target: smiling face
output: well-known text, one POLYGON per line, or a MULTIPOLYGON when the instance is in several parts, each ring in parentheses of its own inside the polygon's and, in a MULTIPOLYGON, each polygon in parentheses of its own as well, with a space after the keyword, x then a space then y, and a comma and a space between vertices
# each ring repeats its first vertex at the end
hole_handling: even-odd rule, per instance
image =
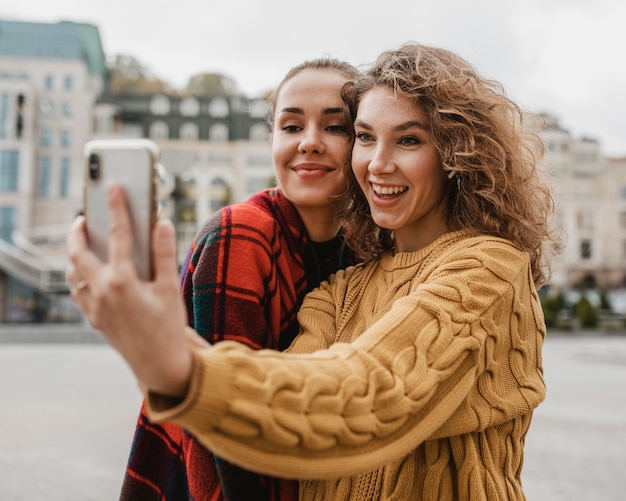
POLYGON ((352 166, 355 176, 369 203, 372 216, 376 224, 394 232, 395 248, 397 252, 411 252, 424 247, 449 230, 446 213, 448 180, 442 168, 441 160, 429 131, 428 117, 422 106, 415 104, 406 97, 393 94, 387 87, 374 87, 363 95, 359 103, 355 124, 356 139, 352 156, 352 166))
MULTIPOLYGON (((348 162, 351 145, 346 130, 346 123, 340 91, 347 78, 337 71, 329 69, 305 69, 284 83, 276 99, 272 145, 274 162, 278 181, 287 198, 295 205, 306 224, 311 217, 318 220, 325 215, 335 217, 336 209, 330 198, 345 191, 346 181, 344 169, 348 162)), ((335 227, 330 236, 334 236, 335 227)))

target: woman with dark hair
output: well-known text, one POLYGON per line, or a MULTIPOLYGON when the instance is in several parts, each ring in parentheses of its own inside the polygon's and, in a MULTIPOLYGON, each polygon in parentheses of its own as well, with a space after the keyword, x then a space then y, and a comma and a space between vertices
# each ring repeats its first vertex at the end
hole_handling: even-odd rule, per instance
MULTIPOLYGON (((348 63, 330 58, 321 58, 304 62, 289 71, 271 97, 272 152, 279 188, 264 190, 245 202, 227 206, 215 214, 195 237, 182 269, 182 290, 190 325, 209 343, 234 339, 253 349, 285 350, 298 332, 296 315, 304 296, 332 273, 356 262, 346 243, 338 215, 337 199, 347 186, 345 177, 352 144, 352 125, 348 122, 340 92, 343 85, 360 74, 348 63)), ((297 484, 244 471, 213 455, 178 425, 153 423, 142 408, 137 424, 120 499, 134 501, 195 499, 200 500, 288 500, 297 498, 297 484)))

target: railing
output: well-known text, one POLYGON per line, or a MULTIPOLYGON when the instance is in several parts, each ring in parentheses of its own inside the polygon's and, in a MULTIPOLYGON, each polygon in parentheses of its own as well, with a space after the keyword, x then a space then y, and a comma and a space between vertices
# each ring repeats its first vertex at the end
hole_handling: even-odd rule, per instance
MULTIPOLYGON (((68 225, 57 225, 33 228, 26 234, 14 232, 12 236, 13 244, 0 239, 0 268, 10 275, 30 286, 46 293, 61 293, 70 291, 65 276, 67 261, 65 254, 65 240, 67 235, 68 225)), ((181 264, 186 254, 189 244, 197 229, 197 225, 193 223, 178 223, 177 228, 178 254, 179 265, 181 264)))
MULTIPOLYGON (((53 258, 39 249, 33 253, 0 239, 0 266, 6 273, 43 292, 65 292, 69 290, 65 275, 66 262, 62 260, 53 258)), ((21 242, 22 236, 16 239, 21 242)))

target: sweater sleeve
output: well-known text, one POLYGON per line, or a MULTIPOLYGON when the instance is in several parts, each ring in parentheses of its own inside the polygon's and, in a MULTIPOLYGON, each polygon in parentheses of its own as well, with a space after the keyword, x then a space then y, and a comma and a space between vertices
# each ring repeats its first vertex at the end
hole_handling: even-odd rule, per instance
MULTIPOLYGON (((434 272, 428 281, 397 301, 357 339, 308 354, 289 354, 264 351, 254 353, 237 343, 223 343, 208 350, 196 351, 192 388, 183 403, 171 409, 150 398, 150 412, 153 419, 176 421, 190 430, 210 449, 235 463, 260 472, 294 478, 333 478, 361 473, 403 457, 429 438, 482 430, 531 411, 543 398, 538 336, 542 333, 535 303, 536 297, 530 276, 527 256, 515 249, 460 250, 452 261, 434 272), (219 379, 225 384, 212 384, 219 379)), ((342 317, 329 311, 320 316, 306 306, 318 300, 341 305, 344 299, 335 295, 344 285, 340 282, 322 287, 307 298, 300 317, 303 329, 331 330, 342 317)))

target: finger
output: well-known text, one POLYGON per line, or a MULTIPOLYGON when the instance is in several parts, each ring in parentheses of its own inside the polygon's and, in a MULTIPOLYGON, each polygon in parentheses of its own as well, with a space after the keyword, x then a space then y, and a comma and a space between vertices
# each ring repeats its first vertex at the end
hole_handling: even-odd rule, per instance
POLYGON ((133 244, 131 221, 125 196, 123 189, 119 184, 111 183, 107 188, 109 215, 109 233, 108 250, 109 262, 116 263, 131 259, 133 244))
POLYGON ((85 228, 85 216, 79 216, 71 223, 66 241, 70 258, 73 254, 78 253, 87 248, 87 238, 85 228))
POLYGON ((68 232, 66 242, 70 263, 67 268, 66 273, 66 277, 70 283, 80 280, 89 280, 93 273, 103 263, 89 250, 87 240, 85 220, 84 216, 79 216, 73 221, 68 232))
POLYGON ((155 281, 163 283, 174 282, 179 285, 176 245, 176 237, 174 227, 170 220, 163 220, 156 223, 153 231, 152 240, 152 246, 153 258, 155 281))

